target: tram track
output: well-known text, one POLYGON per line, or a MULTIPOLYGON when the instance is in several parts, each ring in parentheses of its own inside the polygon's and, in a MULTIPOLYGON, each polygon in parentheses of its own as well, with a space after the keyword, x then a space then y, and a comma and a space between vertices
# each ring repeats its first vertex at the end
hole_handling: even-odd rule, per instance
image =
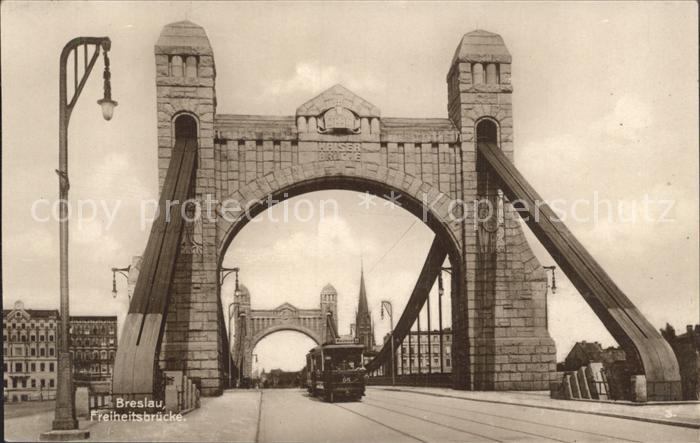
POLYGON ((257 403, 259 411, 249 415, 250 441, 261 442, 307 442, 325 443, 332 441, 348 443, 365 441, 438 443, 447 442, 512 442, 516 441, 587 442, 608 442, 612 440, 638 443, 642 441, 697 441, 697 435, 693 435, 687 430, 647 423, 640 429, 632 429, 619 419, 603 418, 565 412, 552 414, 547 411, 538 411, 510 406, 491 406, 484 404, 458 400, 431 398, 403 393, 367 391, 361 402, 344 402, 328 403, 299 391, 271 390, 254 393, 260 397, 249 396, 251 409, 257 403))
MULTIPOLYGON (((618 436, 556 425, 530 420, 522 419, 504 415, 489 413, 473 409, 458 407, 447 407, 439 403, 423 401, 423 404, 449 411, 460 411, 499 419, 503 419, 543 427, 588 435, 610 439, 616 441, 624 441, 638 443, 642 441, 629 439, 618 436)), ((459 420, 480 422, 455 415, 453 415, 448 412, 438 412, 442 415, 459 420)), ((436 409, 430 409, 420 408, 403 404, 402 406, 419 411, 435 413, 436 409)), ((373 401, 393 405, 393 403, 373 398, 373 401)), ((397 400, 402 400, 398 397, 384 394, 385 397, 397 400)), ((522 430, 496 426, 500 428, 523 432, 522 430)), ((566 441, 574 441, 572 440, 563 440, 566 441)), ((552 437, 544 437, 550 439, 552 437)))
POLYGON ((263 397, 263 390, 259 390, 260 396, 259 396, 257 420, 255 438, 255 443, 259 443, 260 439, 261 423, 262 419, 263 397))
POLYGON ((424 443, 431 443, 427 441, 393 427, 386 424, 369 416, 360 413, 349 408, 343 407, 336 403, 333 403, 334 406, 361 417, 367 420, 386 428, 391 430, 399 434, 417 441, 424 443))
MULTIPOLYGON (((378 405, 371 402, 363 401, 362 404, 372 407, 380 409, 417 420, 464 434, 473 436, 485 440, 504 443, 502 442, 512 441, 512 439, 505 439, 503 440, 462 428, 443 423, 420 416, 412 414, 399 410, 378 405)), ((527 435, 541 439, 565 443, 569 443, 564 440, 559 440, 539 434, 535 434, 520 430, 503 428, 486 423, 473 420, 468 420, 477 424, 503 430, 507 430, 515 433, 527 435)))

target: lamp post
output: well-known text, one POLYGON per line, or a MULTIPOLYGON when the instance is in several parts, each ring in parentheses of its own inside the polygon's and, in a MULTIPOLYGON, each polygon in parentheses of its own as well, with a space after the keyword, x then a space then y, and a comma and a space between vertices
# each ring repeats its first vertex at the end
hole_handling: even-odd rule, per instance
POLYGON ((68 193, 69 189, 67 144, 69 120, 76 103, 102 49, 104 57, 103 88, 104 96, 98 102, 102 109, 104 120, 111 120, 116 102, 112 100, 108 52, 111 47, 111 40, 107 37, 78 37, 68 42, 61 52, 59 70, 59 166, 56 172, 59 177, 59 216, 60 266, 60 305, 61 325, 58 357, 57 388, 55 414, 51 431, 41 434, 40 439, 45 440, 76 439, 89 437, 89 431, 79 431, 75 411, 72 377, 72 362, 69 350, 69 289, 68 256, 68 193), (68 101, 67 78, 68 58, 73 53, 74 84, 72 98, 68 101), (83 64, 82 77, 78 71, 80 47, 83 54, 83 64), (88 55, 92 46, 92 55, 88 55))
POLYGON ((232 387, 232 362, 231 349, 232 345, 231 340, 232 324, 231 324, 233 313, 232 315, 231 308, 235 305, 235 301, 228 304, 227 312, 228 314, 228 368, 229 388, 232 387))
POLYGON ((387 300, 383 300, 381 303, 381 317, 384 318, 384 312, 386 311, 390 321, 390 329, 391 363, 391 367, 392 385, 395 385, 395 353, 393 335, 394 330, 393 321, 393 308, 391 302, 387 300))
MULTIPOLYGON (((116 284, 116 275, 117 273, 123 276, 128 280, 129 276, 127 275, 131 268, 131 265, 123 268, 119 268, 113 267, 111 269, 112 275, 113 273, 112 291, 113 298, 116 298, 118 294, 116 284)), ((129 302, 132 295, 128 293, 129 302)))
POLYGON ((241 293, 239 289, 239 274, 240 268, 237 267, 231 268, 222 267, 220 271, 220 285, 223 285, 224 280, 232 273, 235 273, 235 280, 234 301, 229 304, 227 309, 228 321, 228 348, 229 354, 228 363, 229 387, 231 387, 233 382, 232 379, 232 368, 231 347, 232 346, 231 339, 232 328, 231 323, 233 315, 231 309, 235 304, 241 293))
POLYGON ((451 267, 441 267, 441 271, 438 275, 438 313, 439 329, 440 333, 439 337, 440 355, 440 372, 444 374, 444 344, 443 340, 444 334, 443 327, 442 304, 442 298, 444 295, 444 290, 442 272, 446 272, 452 276, 452 271, 451 267))
POLYGON ((556 266, 551 265, 553 266, 546 266, 542 267, 547 271, 551 272, 552 278, 552 283, 550 287, 552 289, 552 293, 555 294, 557 289, 556 284, 556 279, 555 274, 556 266))
MULTIPOLYGON (((244 333, 246 328, 245 323, 246 318, 246 314, 244 311, 243 313, 239 313, 238 322, 240 325, 239 331, 240 335, 239 344, 243 347, 244 333)), ((238 385, 239 389, 242 385, 243 377, 243 367, 245 363, 245 359, 244 352, 240 352, 240 359, 238 375, 238 385)))
POLYGON ((220 285, 224 285, 223 284, 226 278, 232 273, 235 273, 236 279, 236 289, 238 289, 238 274, 241 268, 237 267, 230 268, 224 267, 222 267, 220 271, 220 285))
MULTIPOLYGON (((551 287, 548 283, 546 288, 551 288, 552 294, 556 294, 557 287, 556 284, 556 279, 555 274, 556 266, 553 265, 549 266, 544 266, 545 272, 551 272, 552 282, 551 287)), ((549 319, 548 312, 548 290, 545 293, 545 328, 548 328, 548 317, 549 319)))

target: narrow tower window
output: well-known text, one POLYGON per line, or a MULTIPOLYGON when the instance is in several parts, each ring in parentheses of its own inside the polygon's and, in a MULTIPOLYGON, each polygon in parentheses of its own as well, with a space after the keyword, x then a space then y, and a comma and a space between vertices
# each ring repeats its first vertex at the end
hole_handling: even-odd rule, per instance
POLYGON ((494 63, 490 63, 486 65, 486 83, 489 84, 497 84, 499 83, 498 74, 498 65, 494 63))
POLYGON ((194 56, 189 56, 186 58, 185 69, 185 76, 189 78, 193 78, 197 77, 197 58, 194 56))
POLYGON ((484 74, 483 65, 480 63, 475 63, 472 67, 472 80, 473 84, 483 84, 484 82, 484 74))
POLYGON ((171 61, 171 76, 176 77, 182 77, 183 75, 183 62, 182 57, 178 56, 172 56, 171 61))
POLYGON ((177 117, 175 121, 175 135, 176 139, 187 138, 197 138, 197 126, 196 122, 194 118, 188 115, 182 115, 177 117))
POLYGON ((477 138, 477 143, 487 142, 488 143, 498 143, 498 128, 495 122, 489 119, 484 119, 478 123, 476 128, 477 138))

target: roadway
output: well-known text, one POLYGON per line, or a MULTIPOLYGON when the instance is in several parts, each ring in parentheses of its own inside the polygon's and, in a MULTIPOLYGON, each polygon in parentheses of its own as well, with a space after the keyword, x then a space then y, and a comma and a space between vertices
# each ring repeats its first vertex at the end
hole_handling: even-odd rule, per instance
POLYGON ((558 411, 461 399, 438 397, 413 393, 370 388, 361 402, 342 402, 330 404, 309 396, 303 390, 263 390, 258 436, 259 442, 449 442, 555 441, 560 442, 615 441, 660 442, 678 441, 698 442, 700 433, 695 429, 565 411, 558 411))
MULTIPOLYGON (((606 405, 590 402, 570 402, 547 400, 546 396, 518 393, 481 393, 432 388, 396 391, 378 387, 370 387, 361 402, 326 403, 308 395, 304 389, 228 390, 222 396, 202 399, 201 408, 186 414, 181 422, 102 422, 82 419, 80 425, 91 432, 90 441, 239 442, 263 442, 267 443, 318 442, 351 443, 358 442, 492 442, 547 441, 570 442, 614 441, 660 442, 700 442, 700 404, 668 406, 644 406, 606 405), (657 418, 667 416, 685 417, 686 423, 696 417, 694 428, 592 414, 605 410, 641 417, 645 411, 657 410, 657 418), (567 403, 589 408, 588 413, 550 409, 567 403), (530 397, 541 397, 539 408, 530 397), (453 394, 473 397, 452 398, 453 394)), ((50 429, 53 412, 43 403, 21 405, 7 404, 4 413, 4 438, 10 441, 38 441, 40 432, 50 429), (27 408, 36 409, 32 414, 27 408)))

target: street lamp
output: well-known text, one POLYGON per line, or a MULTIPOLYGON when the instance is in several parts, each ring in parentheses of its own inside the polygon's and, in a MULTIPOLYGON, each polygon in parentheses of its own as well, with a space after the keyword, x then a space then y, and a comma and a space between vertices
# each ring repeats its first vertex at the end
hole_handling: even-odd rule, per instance
MULTIPOLYGON (((546 289, 551 288, 553 296, 556 292, 557 288, 556 283, 556 279, 555 274, 556 266, 552 265, 550 266, 544 266, 545 272, 551 272, 552 278, 552 282, 551 286, 547 283, 546 289)), ((545 328, 548 328, 548 289, 545 292, 545 328)))
POLYGON ((110 64, 107 52, 110 48, 106 48, 104 54, 103 88, 104 97, 96 102, 101 106, 103 117, 106 121, 110 121, 113 117, 114 109, 118 103, 112 100, 111 93, 111 73, 109 69, 110 64))
MULTIPOLYGON (((239 314, 239 319, 238 323, 240 324, 240 333, 241 339, 240 337, 239 343, 242 347, 242 341, 244 337, 246 314, 247 313, 243 312, 239 314)), ((245 363, 245 357, 244 352, 240 352, 240 359, 238 375, 238 387, 241 388, 242 384, 243 367, 245 363)))
POLYGON ((552 282, 551 286, 547 285, 552 289, 552 294, 556 294, 557 287, 556 286, 556 279, 555 274, 556 266, 552 265, 553 266, 546 266, 542 267, 547 271, 551 272, 552 278, 552 282))
MULTIPOLYGON (((112 291, 113 298, 116 298, 118 294, 116 284, 116 274, 118 273, 123 276, 128 280, 129 276, 127 275, 131 268, 131 265, 127 266, 128 267, 120 268, 112 267, 111 270, 113 274, 112 291)), ((132 295, 128 293, 129 302, 132 295)))
POLYGON ((234 301, 229 304, 227 309, 228 319, 228 348, 229 354, 228 363, 229 387, 232 387, 232 356, 230 355, 232 343, 231 342, 231 336, 232 328, 231 323, 233 315, 231 309, 241 294, 239 287, 239 281, 238 274, 241 268, 236 267, 232 268, 222 268, 220 272, 220 285, 222 285, 226 277, 232 273, 235 273, 235 280, 234 301))
POLYGON ((386 311, 389 317, 390 321, 390 329, 391 361, 391 365, 392 385, 395 385, 395 354, 393 336, 394 331, 393 320, 393 308, 391 302, 387 300, 383 300, 381 303, 381 318, 384 319, 384 312, 386 311))
POLYGON ((55 413, 51 431, 41 434, 41 440, 60 440, 89 438, 89 431, 79 430, 76 418, 72 377, 72 362, 69 350, 69 295, 68 248, 68 193, 69 189, 68 166, 68 129, 70 116, 96 62, 102 49, 105 61, 103 79, 104 97, 98 103, 102 106, 104 119, 109 120, 117 103, 112 100, 108 52, 111 47, 111 40, 107 37, 78 37, 68 42, 61 52, 59 70, 59 166, 56 171, 59 177, 59 215, 60 265, 60 305, 61 325, 59 337, 59 343, 55 413), (73 53, 74 84, 72 98, 68 101, 67 84, 67 72, 68 58, 73 53), (83 52, 83 66, 82 77, 78 71, 79 48, 83 52), (91 46, 93 53, 88 56, 91 46))
POLYGON ((237 267, 230 268, 224 267, 222 267, 220 271, 220 285, 224 285, 223 284, 225 280, 231 273, 235 273, 236 277, 236 290, 238 290, 238 274, 241 268, 237 267))

